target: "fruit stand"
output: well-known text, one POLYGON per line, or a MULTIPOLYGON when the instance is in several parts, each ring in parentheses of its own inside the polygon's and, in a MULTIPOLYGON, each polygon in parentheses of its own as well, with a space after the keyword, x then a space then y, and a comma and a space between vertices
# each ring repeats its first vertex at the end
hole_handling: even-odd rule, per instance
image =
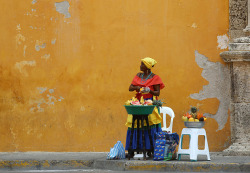
POLYGON ((148 115, 152 113, 155 107, 154 105, 148 105, 144 106, 140 105, 124 105, 126 109, 128 114, 132 114, 133 118, 132 123, 132 127, 131 131, 130 142, 128 152, 128 159, 132 158, 134 154, 134 152, 143 152, 143 159, 146 160, 146 152, 150 153, 154 151, 152 137, 150 131, 148 119, 148 115), (141 123, 142 135, 142 137, 143 149, 139 149, 139 135, 137 135, 137 148, 135 149, 132 148, 132 141, 134 132, 134 128, 135 120, 137 120, 137 134, 139 134, 139 128, 141 123), (147 130, 149 135, 151 148, 146 150, 145 145, 146 147, 145 142, 144 129, 147 130), (146 122, 146 127, 144 127, 144 119, 146 122))

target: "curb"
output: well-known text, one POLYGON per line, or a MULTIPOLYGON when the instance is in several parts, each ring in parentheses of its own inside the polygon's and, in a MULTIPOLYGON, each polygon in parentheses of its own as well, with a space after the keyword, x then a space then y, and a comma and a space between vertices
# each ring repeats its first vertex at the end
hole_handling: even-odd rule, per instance
POLYGON ((0 170, 15 170, 19 169, 28 170, 53 170, 57 169, 61 170, 74 169, 88 169, 93 167, 93 164, 94 160, 86 160, 88 161, 82 160, 41 160, 17 160, 9 161, 1 160, 0 163, 0 170))
POLYGON ((98 169, 118 171, 168 171, 191 172, 221 172, 219 171, 228 172, 249 172, 250 168, 250 163, 221 163, 199 162, 193 162, 171 161, 143 161, 111 160, 93 160, 89 161, 79 160, 60 160, 62 161, 54 160, 46 160, 42 161, 34 160, 17 160, 13 161, 0 161, 0 170, 52 170, 87 169, 98 169))
POLYGON ((77 170, 81 169, 85 170, 92 169, 96 170, 129 171, 147 171, 188 172, 250 172, 250 156, 224 156, 220 153, 210 153, 211 161, 207 161, 207 156, 199 156, 197 162, 191 162, 189 156, 183 155, 180 161, 176 160, 166 161, 153 161, 152 158, 146 161, 142 160, 127 159, 121 160, 106 160, 107 152, 24 152, 8 153, 4 152, 0 154, 0 170, 12 171, 21 170, 77 170))
POLYGON ((249 172, 250 168, 250 164, 241 163, 221 164, 200 163, 193 163, 191 162, 187 164, 187 162, 178 163, 168 162, 169 163, 162 162, 164 163, 160 163, 154 164, 156 163, 149 164, 147 163, 143 165, 144 164, 137 164, 137 165, 133 163, 126 166, 126 170, 132 171, 130 170, 137 171, 141 170, 146 171, 167 171, 190 172, 222 172, 220 171, 227 172, 249 172))

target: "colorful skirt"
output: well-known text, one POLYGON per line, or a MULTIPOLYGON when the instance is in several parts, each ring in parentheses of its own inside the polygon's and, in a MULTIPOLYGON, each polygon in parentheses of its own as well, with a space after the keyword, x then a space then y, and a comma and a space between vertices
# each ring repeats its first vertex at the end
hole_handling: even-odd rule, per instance
MULTIPOLYGON (((134 130, 132 142, 132 149, 139 149, 143 149, 142 132, 142 128, 139 128, 139 134, 137 132, 137 128, 134 128, 134 130), (137 148, 137 135, 139 135, 139 147, 137 148)), ((152 139, 153 144, 154 146, 154 136, 156 132, 162 132, 161 127, 161 123, 157 124, 155 124, 150 126, 150 131, 152 139)), ((151 149, 151 147, 149 135, 148 130, 147 131, 145 126, 144 128, 145 144, 146 148, 145 146, 146 149, 151 149)), ((129 149, 130 141, 131 132, 132 128, 128 128, 127 132, 126 143, 125 150, 127 150, 129 149)))

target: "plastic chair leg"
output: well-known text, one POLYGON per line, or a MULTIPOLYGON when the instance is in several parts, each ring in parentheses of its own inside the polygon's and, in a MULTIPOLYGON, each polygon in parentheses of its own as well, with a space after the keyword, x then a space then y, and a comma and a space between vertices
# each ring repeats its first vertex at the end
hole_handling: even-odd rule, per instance
POLYGON ((204 135, 205 139, 205 150, 207 154, 207 160, 211 161, 209 160, 211 160, 210 157, 208 143, 206 135, 205 137, 204 135))
POLYGON ((178 154, 177 157, 177 158, 180 162, 181 158, 181 154, 178 154))
POLYGON ((197 161, 197 154, 196 150, 198 150, 198 135, 191 135, 193 136, 189 136, 191 137, 190 144, 189 148, 191 148, 190 159, 192 161, 197 161))

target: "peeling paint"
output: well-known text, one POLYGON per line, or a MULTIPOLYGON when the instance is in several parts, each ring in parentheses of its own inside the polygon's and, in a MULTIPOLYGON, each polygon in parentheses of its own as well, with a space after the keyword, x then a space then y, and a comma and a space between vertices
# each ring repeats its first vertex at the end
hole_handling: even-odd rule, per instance
POLYGON ((55 105, 56 102, 61 101, 64 99, 62 96, 57 97, 52 95, 55 91, 55 87, 54 89, 47 89, 47 87, 37 87, 36 89, 39 91, 40 95, 38 98, 32 99, 29 100, 30 107, 29 110, 31 113, 40 112, 44 112, 46 108, 51 106, 55 105))
POLYGON ((20 71, 20 74, 21 72, 24 76, 28 76, 28 74, 24 67, 27 66, 36 66, 36 61, 32 60, 34 61, 26 61, 16 62, 15 67, 16 68, 20 71))
POLYGON ((44 112, 44 108, 41 107, 41 103, 39 103, 38 105, 37 103, 37 108, 38 108, 37 112, 44 112))
POLYGON ((58 98, 58 101, 62 101, 64 99, 61 95, 59 100, 58 98))
POLYGON ((58 19, 59 18, 55 18, 51 17, 50 20, 53 21, 54 19, 55 23, 58 19))
POLYGON ((21 45, 23 41, 24 43, 25 39, 25 38, 22 34, 18 33, 16 36, 16 43, 20 45, 20 43, 21 45))
POLYGON ((229 44, 229 39, 227 35, 225 34, 226 35, 218 36, 217 37, 217 41, 218 45, 217 48, 223 49, 227 49, 229 44))
POLYGON ((37 0, 33 0, 32 3, 33 4, 37 3, 37 0))
POLYGON ((44 49, 46 47, 46 43, 44 43, 39 47, 42 48, 44 49))
POLYGON ((12 140, 13 142, 12 143, 14 146, 16 151, 18 149, 19 145, 16 141, 16 137, 17 139, 16 135, 17 136, 13 129, 14 128, 10 128, 10 131, 13 139, 12 140))
POLYGON ((220 101, 219 107, 215 115, 208 113, 203 114, 208 117, 213 118, 217 121, 218 125, 218 127, 217 131, 223 129, 227 121, 228 117, 228 113, 230 102, 230 73, 229 69, 222 64, 218 62, 212 62, 208 60, 208 58, 201 54, 197 51, 195 51, 195 59, 199 67, 203 68, 202 75, 202 77, 208 81, 209 81, 209 85, 203 86, 203 89, 197 93, 192 94, 189 96, 193 99, 200 100, 204 100, 210 98, 216 98, 220 101))
POLYGON ((20 24, 18 24, 16 30, 19 31, 21 30, 20 24))
POLYGON ((56 11, 66 16, 64 17, 66 18, 70 18, 71 16, 69 12, 70 11, 68 11, 70 6, 68 1, 65 1, 61 2, 57 2, 55 3, 56 11))
POLYGON ((28 16, 32 14, 28 12, 25 14, 23 14, 28 16))
POLYGON ((53 39, 52 41, 51 39, 51 44, 55 44, 56 40, 57 39, 53 39))
POLYGON ((46 60, 46 61, 50 58, 50 54, 46 54, 41 57, 41 58, 46 60))
POLYGON ((24 58, 25 56, 27 45, 24 45, 23 52, 24 50, 23 54, 24 58))
POLYGON ((36 41, 35 47, 36 51, 40 51, 41 47, 43 50, 46 46, 46 43, 42 43, 41 41, 37 40, 36 41))
POLYGON ((37 112, 44 112, 44 108, 41 107, 42 104, 46 103, 45 99, 43 98, 37 98, 39 99, 31 100, 30 99, 30 104, 33 105, 30 109, 30 112, 34 112, 32 113, 37 112))
POLYGON ((197 24, 195 23, 193 23, 191 27, 193 28, 197 28, 197 24))
POLYGON ((85 107, 83 106, 81 106, 80 110, 83 111, 85 111, 85 107))
POLYGON ((37 91, 38 89, 40 94, 44 93, 47 89, 47 87, 37 87, 37 91))
POLYGON ((51 94, 54 93, 54 89, 49 89, 49 91, 51 94))
POLYGON ((48 94, 47 93, 48 101, 45 103, 49 105, 54 105, 54 101, 57 102, 57 101, 56 97, 52 96, 48 94))

